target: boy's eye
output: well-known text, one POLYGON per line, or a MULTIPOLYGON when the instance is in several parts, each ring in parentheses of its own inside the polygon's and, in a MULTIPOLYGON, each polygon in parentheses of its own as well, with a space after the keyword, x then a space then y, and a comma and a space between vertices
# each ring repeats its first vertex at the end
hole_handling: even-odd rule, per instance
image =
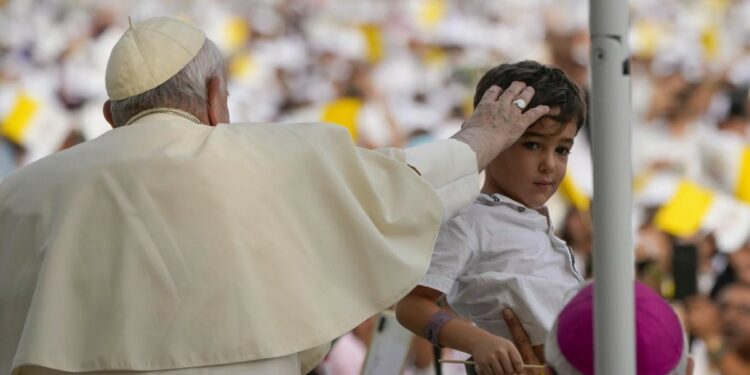
POLYGON ((524 142, 523 145, 524 148, 531 150, 535 150, 539 148, 540 146, 538 143, 534 142, 524 142))
POLYGON ((556 150, 557 153, 561 155, 566 156, 570 154, 570 149, 566 147, 558 147, 556 150))

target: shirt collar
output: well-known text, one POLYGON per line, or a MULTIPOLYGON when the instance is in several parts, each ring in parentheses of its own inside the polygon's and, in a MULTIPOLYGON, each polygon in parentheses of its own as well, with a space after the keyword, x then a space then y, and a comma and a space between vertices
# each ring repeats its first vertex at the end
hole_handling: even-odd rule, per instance
POLYGON ((499 193, 492 194, 480 193, 477 199, 477 201, 481 203, 500 204, 505 204, 510 205, 516 207, 521 207, 527 209, 534 210, 516 201, 511 198, 499 193))
POLYGON ((545 205, 535 209, 530 208, 516 201, 511 198, 499 193, 492 194, 480 193, 475 202, 485 205, 507 205, 520 213, 529 212, 534 212, 546 218, 548 226, 551 228, 551 223, 547 206, 545 205))

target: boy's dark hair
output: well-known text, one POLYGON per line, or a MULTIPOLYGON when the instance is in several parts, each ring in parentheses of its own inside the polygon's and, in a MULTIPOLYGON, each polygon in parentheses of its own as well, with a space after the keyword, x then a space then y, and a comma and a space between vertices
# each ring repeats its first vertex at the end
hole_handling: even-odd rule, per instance
POLYGON ((553 115, 544 116, 563 124, 575 121, 578 130, 584 125, 586 114, 586 106, 581 89, 568 78, 564 72, 558 68, 541 64, 530 60, 520 62, 512 63, 505 63, 495 67, 486 72, 477 85, 474 100, 474 107, 476 108, 485 91, 494 84, 506 90, 513 81, 520 81, 534 88, 535 93, 527 108, 532 108, 539 105, 545 105, 551 107, 559 107, 560 111, 558 115, 553 115))

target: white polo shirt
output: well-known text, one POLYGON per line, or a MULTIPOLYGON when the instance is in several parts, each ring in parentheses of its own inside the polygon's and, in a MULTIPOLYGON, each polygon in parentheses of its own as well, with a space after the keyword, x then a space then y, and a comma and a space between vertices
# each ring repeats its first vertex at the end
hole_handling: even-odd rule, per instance
POLYGON ((575 268, 575 262, 571 251, 565 242, 555 236, 547 215, 527 207, 501 194, 487 195, 482 193, 471 206, 441 227, 428 272, 419 284, 446 293, 448 302, 456 312, 470 319, 478 326, 496 335, 510 339, 510 333, 502 317, 502 310, 509 306, 522 321, 534 345, 542 344, 558 313, 564 305, 570 292, 576 290, 583 280, 575 268))

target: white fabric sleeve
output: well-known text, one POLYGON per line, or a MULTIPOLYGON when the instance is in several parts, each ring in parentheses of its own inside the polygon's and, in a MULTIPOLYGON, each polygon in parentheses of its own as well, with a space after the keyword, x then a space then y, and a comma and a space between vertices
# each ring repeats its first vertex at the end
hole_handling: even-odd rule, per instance
POLYGON ((429 143, 406 149, 382 148, 375 151, 401 160, 410 166, 426 180, 435 190, 443 205, 443 223, 456 216, 464 208, 473 202, 479 194, 479 175, 477 169, 476 155, 469 145, 453 139, 448 139, 429 143))
POLYGON ((425 276, 418 284, 448 294, 454 283, 463 271, 477 249, 477 242, 473 235, 470 227, 462 216, 458 216, 443 224, 440 229, 432 256, 429 268, 425 276))
POLYGON ((416 169, 427 182, 435 189, 443 204, 443 223, 452 218, 475 200, 479 193, 479 180, 476 155, 469 145, 453 139, 448 139, 417 146, 405 150, 406 163, 416 169))

